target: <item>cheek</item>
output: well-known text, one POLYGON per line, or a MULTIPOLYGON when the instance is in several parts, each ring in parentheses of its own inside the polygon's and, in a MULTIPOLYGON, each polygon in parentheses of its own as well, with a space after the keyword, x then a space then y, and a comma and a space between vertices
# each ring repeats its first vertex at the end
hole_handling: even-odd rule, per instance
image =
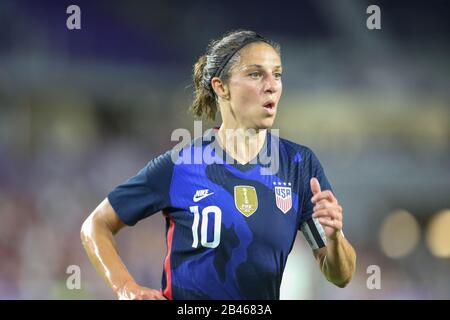
MULTIPOLYGON (((254 83, 243 81, 235 81, 230 88, 232 101, 239 104, 244 104, 254 102, 258 100, 259 94, 259 89, 256 85, 256 83, 254 83)), ((241 106, 244 107, 246 106, 241 106)))

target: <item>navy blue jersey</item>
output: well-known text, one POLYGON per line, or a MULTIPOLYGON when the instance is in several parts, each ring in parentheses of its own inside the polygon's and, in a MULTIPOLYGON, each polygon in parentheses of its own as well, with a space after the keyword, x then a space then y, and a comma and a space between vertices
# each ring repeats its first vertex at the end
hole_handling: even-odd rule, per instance
POLYGON ((162 291, 167 299, 278 299, 283 272, 298 230, 302 231, 312 248, 316 249, 326 245, 323 229, 316 219, 311 218, 313 207, 311 201, 310 178, 317 177, 323 191, 331 188, 319 161, 310 149, 267 133, 264 146, 254 161, 244 165, 224 161, 228 155, 221 149, 215 138, 215 130, 211 129, 203 137, 193 141, 183 149, 173 149, 152 160, 135 176, 109 193, 108 199, 122 221, 129 226, 161 210, 166 218, 167 254, 163 264, 162 291), (275 171, 268 163, 267 157, 275 155, 278 165, 275 171), (199 161, 193 161, 197 154, 205 156, 199 161))

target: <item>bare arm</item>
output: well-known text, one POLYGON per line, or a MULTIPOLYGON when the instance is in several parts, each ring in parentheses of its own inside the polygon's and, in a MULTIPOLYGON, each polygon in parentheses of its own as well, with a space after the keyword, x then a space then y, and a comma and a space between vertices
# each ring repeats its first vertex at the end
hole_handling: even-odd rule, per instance
POLYGON ((334 239, 327 238, 327 246, 313 251, 313 253, 320 266, 320 268, 327 280, 342 288, 346 286, 350 281, 355 271, 356 259, 356 254, 354 249, 344 236, 339 232, 334 239))
POLYGON ((114 235, 125 226, 116 213, 106 197, 84 222, 81 229, 81 241, 90 260, 98 272, 112 289, 116 295, 118 299, 164 299, 160 292, 156 290, 142 287, 137 284, 127 269, 119 255, 115 242, 114 235))

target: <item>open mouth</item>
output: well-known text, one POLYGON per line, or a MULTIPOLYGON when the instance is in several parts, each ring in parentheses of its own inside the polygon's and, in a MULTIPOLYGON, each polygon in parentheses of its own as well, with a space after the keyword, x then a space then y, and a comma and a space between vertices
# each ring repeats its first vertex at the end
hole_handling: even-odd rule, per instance
POLYGON ((264 104, 263 107, 267 109, 271 110, 275 108, 275 103, 273 102, 268 102, 264 104))

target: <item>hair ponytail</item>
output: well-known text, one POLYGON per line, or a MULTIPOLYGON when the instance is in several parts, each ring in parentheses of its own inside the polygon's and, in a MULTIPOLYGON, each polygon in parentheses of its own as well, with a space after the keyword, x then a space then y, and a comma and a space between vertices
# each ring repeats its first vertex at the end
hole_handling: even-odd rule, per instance
POLYGON ((217 103, 215 97, 211 92, 204 80, 204 75, 205 67, 207 60, 207 56, 203 54, 194 65, 193 70, 193 79, 195 90, 195 97, 193 102, 191 106, 191 109, 195 116, 200 117, 205 114, 208 119, 215 120, 215 116, 217 111, 217 103))

